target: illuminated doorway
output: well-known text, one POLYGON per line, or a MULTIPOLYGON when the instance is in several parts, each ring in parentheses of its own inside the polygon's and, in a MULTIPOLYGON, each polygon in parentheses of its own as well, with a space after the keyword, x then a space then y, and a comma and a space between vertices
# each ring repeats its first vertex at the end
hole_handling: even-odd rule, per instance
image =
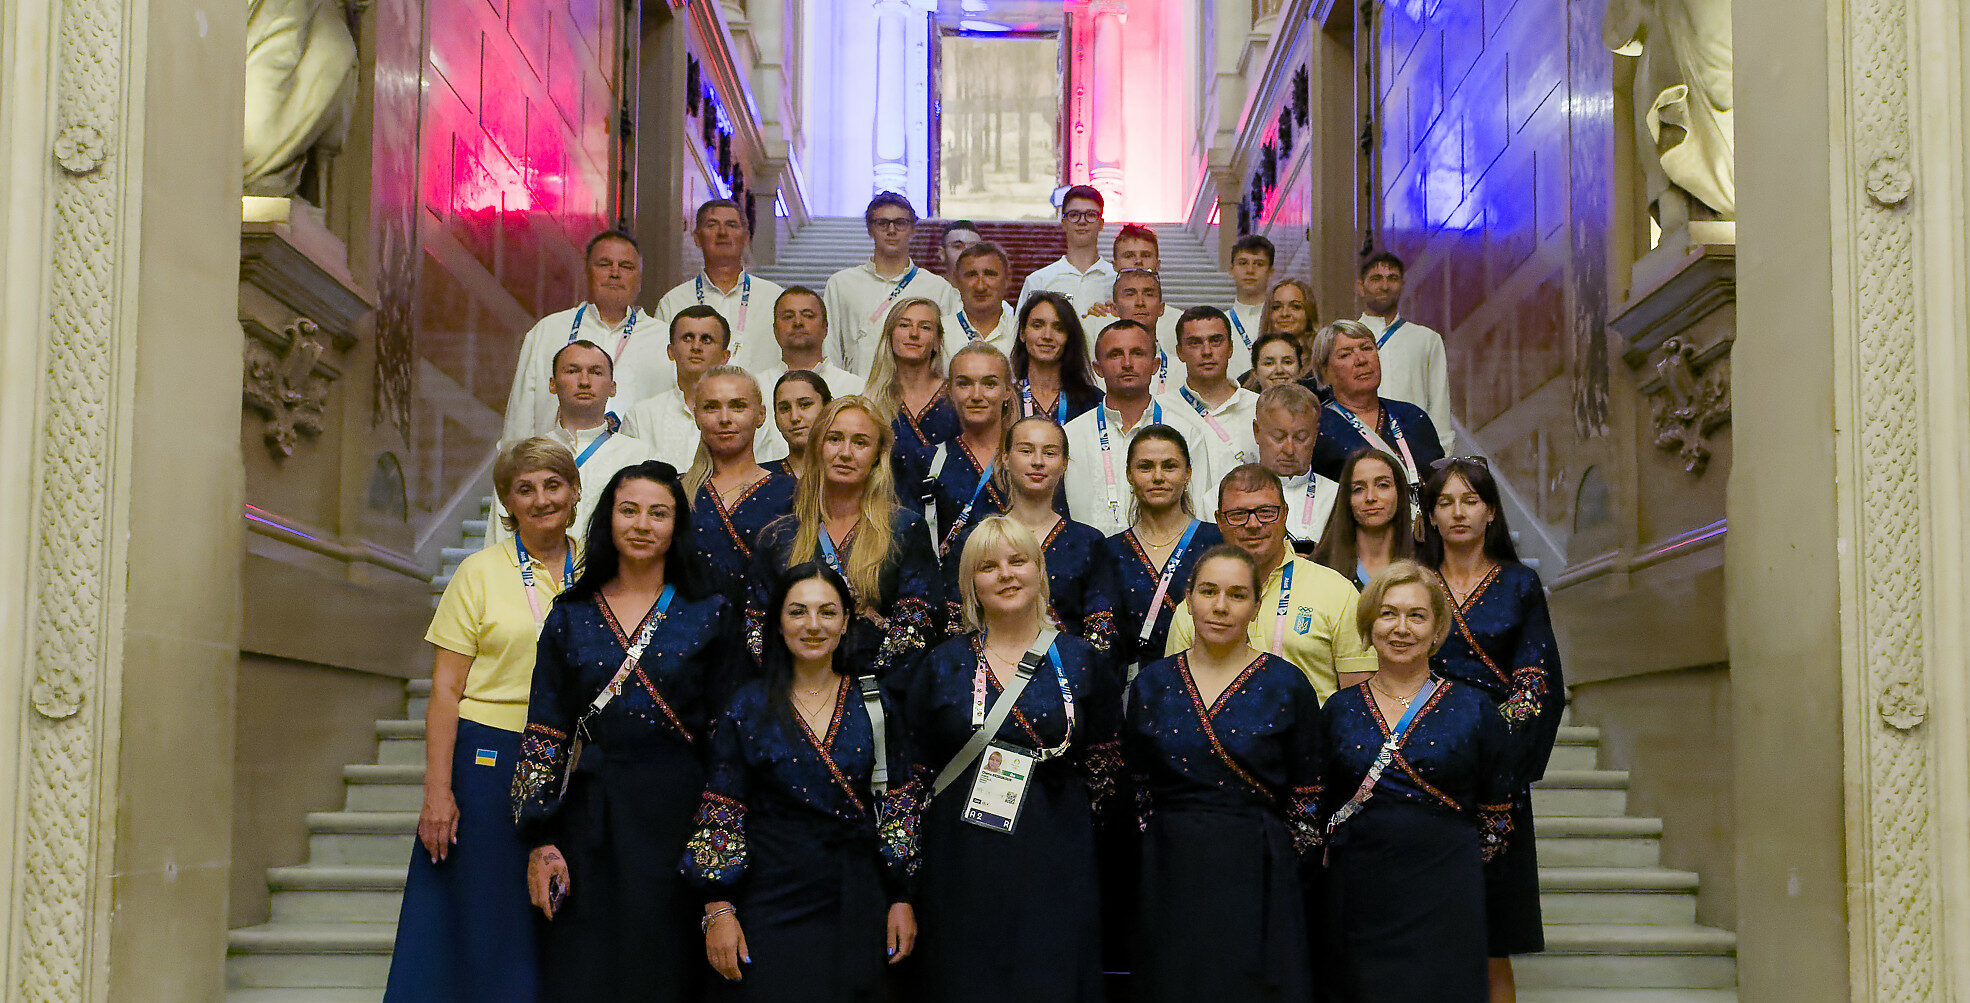
POLYGON ((1062 178, 1060 130, 1063 73, 1058 32, 988 32, 946 28, 936 35, 934 127, 940 139, 933 166, 936 203, 933 212, 942 218, 1047 219, 1054 215, 1050 197, 1062 178))

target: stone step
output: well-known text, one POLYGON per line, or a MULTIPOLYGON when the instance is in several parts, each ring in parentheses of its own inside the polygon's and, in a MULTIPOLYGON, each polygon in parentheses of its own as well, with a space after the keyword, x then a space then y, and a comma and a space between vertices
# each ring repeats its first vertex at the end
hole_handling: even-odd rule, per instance
POLYGON ((1736 1003, 1739 997, 1735 989, 1575 989, 1526 991, 1522 988, 1517 995, 1518 1003, 1736 1003))
POLYGON ((1541 866, 1540 871, 1542 914, 1549 930, 1558 925, 1590 923, 1652 923, 1693 924, 1699 877, 1694 873, 1651 866, 1635 868, 1541 866))
POLYGON ((311 865, 271 868, 267 874, 273 902, 272 923, 311 924, 394 924, 400 912, 407 871, 406 865, 311 865))
POLYGON ((1535 819, 1535 827, 1538 859, 1542 865, 1557 867, 1605 867, 1628 868, 1653 867, 1660 863, 1662 824, 1659 819, 1618 816, 1608 817, 1552 816, 1535 819))
POLYGON ((431 679, 426 677, 407 680, 407 701, 405 717, 422 721, 426 713, 431 686, 431 679))
POLYGON ((229 988, 381 988, 386 984, 395 934, 394 923, 270 923, 231 931, 228 937, 227 979, 229 988))
POLYGON ((1536 815, 1599 816, 1625 815, 1628 775, 1625 771, 1548 769, 1545 777, 1533 784, 1533 804, 1536 815))
POLYGON ((1694 925, 1606 924, 1561 924, 1547 926, 1545 953, 1517 958, 1513 962, 1519 986, 1531 989, 1670 988, 1724 989, 1736 986, 1735 936, 1727 931, 1694 925))
POLYGON ((416 811, 421 809, 423 767, 416 765, 349 764, 342 769, 347 792, 346 809, 353 812, 416 811))
POLYGON ((307 817, 310 863, 326 865, 381 865, 408 866, 419 812, 413 810, 367 812, 351 811, 310 813, 307 817))
POLYGON ((385 720, 377 722, 378 748, 378 763, 386 765, 415 765, 422 766, 425 762, 425 722, 421 720, 385 720))
POLYGON ((225 997, 225 1003, 380 1003, 381 989, 280 988, 259 988, 255 989, 236 989, 228 991, 225 997))

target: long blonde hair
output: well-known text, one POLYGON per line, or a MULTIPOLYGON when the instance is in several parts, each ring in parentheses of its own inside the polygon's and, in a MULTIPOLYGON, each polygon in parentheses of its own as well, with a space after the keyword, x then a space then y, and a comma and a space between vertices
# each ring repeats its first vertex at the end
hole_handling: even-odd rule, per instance
MULTIPOLYGON (((696 393, 702 389, 707 381, 716 377, 740 377, 752 388, 751 396, 755 405, 764 412, 763 396, 757 379, 751 372, 740 366, 729 364, 722 364, 711 368, 701 375, 692 399, 688 402, 695 425, 697 414, 696 393)), ((712 465, 701 430, 691 466, 681 479, 689 497, 684 502, 687 506, 713 473, 712 465)), ((771 420, 769 414, 765 420, 771 420)))
POLYGON ((1032 561, 1038 572, 1038 585, 1033 607, 1034 615, 1044 622, 1050 605, 1050 581, 1045 564, 1044 548, 1030 528, 1008 516, 996 515, 984 519, 969 536, 958 562, 958 584, 961 614, 965 630, 980 633, 985 627, 982 605, 978 599, 975 580, 978 567, 983 561, 987 549, 1006 541, 1032 561))
POLYGON ((833 399, 816 420, 803 461, 793 508, 798 525, 790 557, 790 566, 812 560, 825 522, 823 499, 826 485, 821 446, 843 411, 853 410, 865 414, 877 428, 878 441, 875 459, 861 495, 859 527, 845 557, 845 577, 861 604, 874 604, 879 596, 880 573, 892 550, 892 525, 897 506, 891 460, 895 432, 876 403, 861 395, 833 399))
POLYGON ((883 420, 884 426, 895 416, 900 405, 900 389, 894 353, 893 336, 906 310, 914 306, 929 306, 936 318, 936 329, 928 362, 932 374, 941 377, 945 375, 945 361, 942 356, 943 346, 943 323, 941 307, 934 300, 924 297, 912 297, 896 304, 887 315, 866 383, 865 393, 880 408, 885 409, 887 416, 883 420))

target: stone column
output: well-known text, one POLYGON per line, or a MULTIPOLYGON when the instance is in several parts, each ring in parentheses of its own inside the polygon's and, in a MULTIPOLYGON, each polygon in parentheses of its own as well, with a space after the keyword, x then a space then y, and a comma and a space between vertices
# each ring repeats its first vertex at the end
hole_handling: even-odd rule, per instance
POLYGON ((1960 90, 1965 28, 1958 0, 1736 0, 1738 207, 1738 327, 1734 352, 1734 447, 1726 572, 1737 778, 1740 975, 1745 1000, 1960 1000, 1970 989, 1970 783, 1966 783, 1966 590, 1970 376, 1964 357, 1966 310, 1958 285, 1970 258, 1961 219, 1966 125, 1960 90))
POLYGON ((0 839, 8 891, 4 997, 37 1001, 125 999, 217 1000, 223 997, 233 754, 233 689, 238 657, 243 498, 240 434, 243 352, 238 302, 246 6, 180 0, 9 0, 0 111, 0 205, 13 223, 0 271, 0 466, 12 475, 0 490, 0 702, 0 762, 8 833, 0 839))
POLYGON ((909 176, 908 151, 908 103, 909 65, 908 22, 912 7, 906 0, 874 0, 877 24, 876 35, 877 83, 874 148, 873 191, 907 192, 909 176))
POLYGON ((1127 5, 1121 0, 1093 0, 1086 9, 1092 21, 1092 55, 1093 87, 1092 100, 1093 136, 1090 159, 1090 181, 1112 201, 1121 202, 1124 195, 1124 157, 1122 57, 1122 31, 1127 15, 1127 5))

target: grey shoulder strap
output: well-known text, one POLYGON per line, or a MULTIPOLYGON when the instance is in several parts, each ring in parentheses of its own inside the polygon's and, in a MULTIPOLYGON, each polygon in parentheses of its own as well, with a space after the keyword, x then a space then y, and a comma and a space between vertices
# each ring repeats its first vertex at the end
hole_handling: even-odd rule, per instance
POLYGON ((887 737, 887 723, 876 678, 871 675, 857 677, 872 730, 873 738, 874 764, 871 775, 871 785, 878 798, 886 793, 889 787, 887 737))
POLYGON ((931 464, 921 486, 921 495, 923 507, 923 516, 926 521, 933 546, 938 545, 941 539, 936 503, 935 485, 947 460, 947 444, 940 443, 936 448, 931 464))
POLYGON ((1042 630, 1032 646, 1022 658, 1014 677, 989 709, 984 722, 940 773, 934 782, 931 798, 935 798, 959 778, 990 744, 1011 713, 1019 697, 1057 639, 1059 632, 1051 627, 1042 630))

